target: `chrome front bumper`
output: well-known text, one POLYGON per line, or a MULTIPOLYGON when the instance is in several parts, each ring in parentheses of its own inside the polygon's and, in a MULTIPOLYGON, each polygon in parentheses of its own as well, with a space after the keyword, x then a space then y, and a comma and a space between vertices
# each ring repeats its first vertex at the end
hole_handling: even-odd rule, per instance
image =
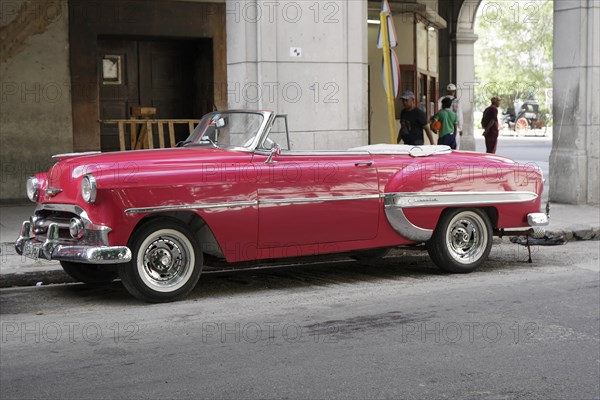
POLYGON ((125 246, 106 246, 84 245, 67 245, 59 243, 59 226, 55 223, 51 223, 48 228, 45 237, 43 241, 33 233, 31 221, 24 221, 21 230, 20 234, 15 244, 15 248, 18 254, 33 259, 41 259, 64 261, 94 264, 112 264, 129 262, 132 256, 129 248, 125 246))

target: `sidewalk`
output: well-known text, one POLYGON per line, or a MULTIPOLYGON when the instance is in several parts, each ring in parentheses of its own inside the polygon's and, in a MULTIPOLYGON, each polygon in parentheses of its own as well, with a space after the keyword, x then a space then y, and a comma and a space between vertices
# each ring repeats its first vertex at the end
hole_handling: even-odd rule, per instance
MULTIPOLYGON (((36 206, 32 203, 23 205, 0 205, 0 287, 23 286, 34 285, 39 282, 43 284, 70 282, 74 281, 64 273, 59 263, 55 261, 39 260, 35 261, 16 254, 14 243, 19 234, 22 222, 30 218, 36 206)), ((600 240, 600 208, 596 207, 583 205, 579 206, 560 204, 551 204, 550 211, 550 223, 546 230, 556 235, 562 235, 568 240, 600 240)))

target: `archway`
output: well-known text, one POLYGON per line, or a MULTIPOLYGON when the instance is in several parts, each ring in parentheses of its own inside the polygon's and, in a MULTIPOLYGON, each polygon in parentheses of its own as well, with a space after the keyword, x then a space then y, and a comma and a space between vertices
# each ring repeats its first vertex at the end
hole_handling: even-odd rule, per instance
POLYGON ((466 150, 475 150, 475 142, 473 134, 473 125, 474 127, 473 114, 475 73, 474 62, 474 46, 477 36, 474 32, 474 26, 477 11, 482 0, 464 0, 459 10, 458 17, 456 21, 456 30, 452 38, 456 50, 454 74, 456 83, 460 91, 459 95, 463 113, 463 136, 461 139, 461 149, 466 150))
MULTIPOLYGON (((554 122, 552 151, 550 157, 550 201, 573 204, 600 204, 600 112, 600 98, 596 95, 600 90, 600 58, 596 50, 598 46, 598 27, 600 23, 600 3, 593 1, 582 2, 570 1, 554 1, 554 34, 553 108, 554 122)), ((446 76, 447 82, 439 82, 443 85, 454 80, 461 90, 460 99, 464 114, 464 129, 461 149, 474 151, 473 124, 473 90, 475 82, 474 67, 474 44, 477 39, 474 29, 476 14, 482 0, 457 0, 446 3, 447 10, 445 14, 450 21, 449 32, 452 43, 449 53, 449 67, 446 76)))

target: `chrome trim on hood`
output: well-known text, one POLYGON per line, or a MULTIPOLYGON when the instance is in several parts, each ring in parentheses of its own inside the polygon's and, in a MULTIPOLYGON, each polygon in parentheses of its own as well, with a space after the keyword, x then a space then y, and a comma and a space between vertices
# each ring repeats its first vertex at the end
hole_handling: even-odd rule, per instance
POLYGON ((92 155, 99 154, 102 152, 100 151, 90 151, 86 152, 80 152, 66 153, 56 154, 51 157, 54 159, 58 159, 74 157, 92 155))

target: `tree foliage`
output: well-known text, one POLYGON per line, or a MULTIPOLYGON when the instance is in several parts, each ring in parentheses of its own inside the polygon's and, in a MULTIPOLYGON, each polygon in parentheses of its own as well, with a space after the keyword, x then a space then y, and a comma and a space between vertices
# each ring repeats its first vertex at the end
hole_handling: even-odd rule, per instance
POLYGON ((504 108, 512 104, 516 98, 538 100, 545 109, 545 89, 552 87, 553 52, 552 42, 553 36, 553 0, 483 0, 478 10, 475 28, 475 32, 479 37, 475 44, 475 74, 479 84, 475 88, 475 98, 477 109, 488 105, 492 96, 496 95, 501 97, 504 108))

